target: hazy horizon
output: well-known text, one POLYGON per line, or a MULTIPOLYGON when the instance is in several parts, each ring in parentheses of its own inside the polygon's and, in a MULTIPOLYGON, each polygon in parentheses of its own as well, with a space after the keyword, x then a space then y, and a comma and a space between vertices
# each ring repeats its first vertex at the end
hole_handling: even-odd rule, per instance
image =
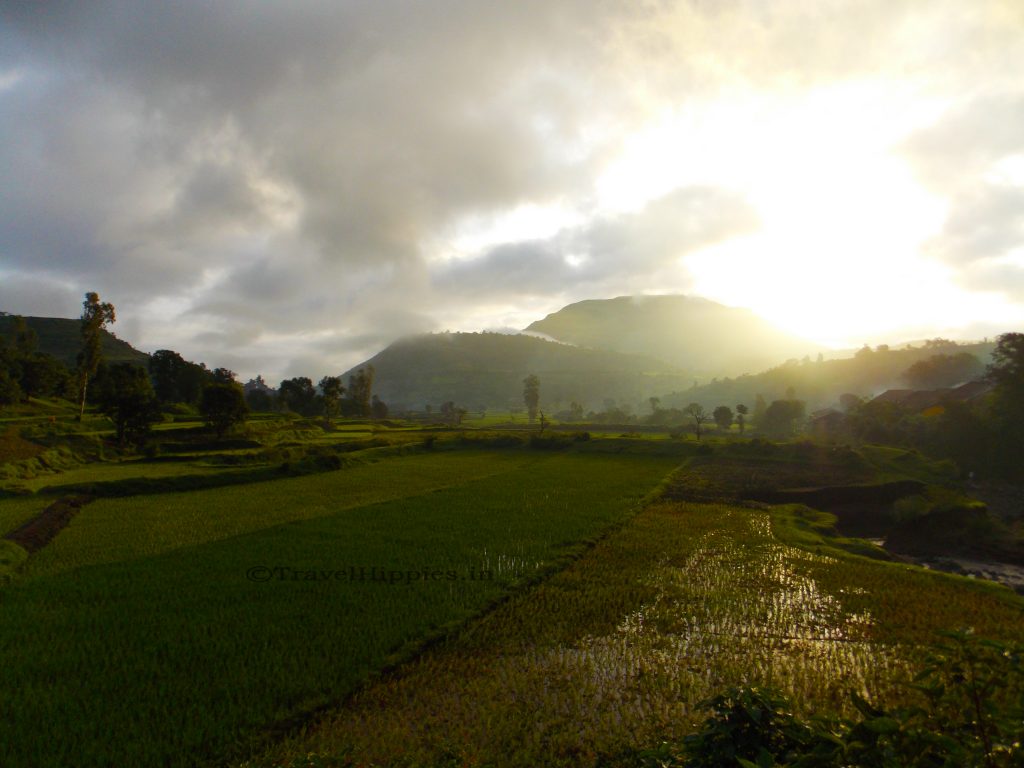
POLYGON ((118 306, 115 334, 147 352, 161 348, 268 380, 343 371, 409 333, 521 328, 572 302, 634 294, 685 294, 751 310, 785 331, 827 347, 847 349, 930 338, 979 339, 1024 326, 1024 85, 1024 11, 1017 2, 838 2, 809 9, 798 3, 524 3, 494 7, 446 0, 428 5, 396 3, 215 4, 114 2, 49 6, 17 1, 0 7, 0 163, 7 181, 0 196, 0 309, 17 314, 76 317, 87 290, 118 306))

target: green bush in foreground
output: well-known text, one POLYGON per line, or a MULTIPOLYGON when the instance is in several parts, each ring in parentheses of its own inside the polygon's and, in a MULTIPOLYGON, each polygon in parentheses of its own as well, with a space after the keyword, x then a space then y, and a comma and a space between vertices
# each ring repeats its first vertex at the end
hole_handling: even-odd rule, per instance
POLYGON ((976 638, 967 632, 946 632, 943 641, 932 646, 923 667, 910 686, 907 706, 885 710, 875 707, 855 693, 851 694, 859 715, 858 719, 800 721, 793 715, 791 703, 772 691, 754 688, 734 688, 705 702, 712 712, 701 731, 686 739, 681 755, 666 748, 637 756, 640 765, 680 765, 696 768, 719 766, 814 768, 840 768, 851 766, 870 768, 1009 767, 1024 766, 1024 667, 1024 645, 1010 645, 976 638))

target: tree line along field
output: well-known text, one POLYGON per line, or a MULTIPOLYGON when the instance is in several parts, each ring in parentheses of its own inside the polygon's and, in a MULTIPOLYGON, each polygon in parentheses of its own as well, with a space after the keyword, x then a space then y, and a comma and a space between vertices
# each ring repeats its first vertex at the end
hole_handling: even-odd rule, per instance
POLYGON ((246 439, 212 442, 189 421, 164 425, 161 451, 124 461, 77 464, 9 481, 32 495, 0 497, 0 535, 12 530, 63 494, 88 492, 94 497, 51 542, 30 556, 0 548, 0 660, 0 738, 5 766, 88 765, 634 765, 639 751, 692 732, 703 716, 700 701, 734 682, 767 682, 794 696, 805 713, 848 711, 850 689, 893 703, 936 629, 971 626, 984 637, 1011 638, 1020 634, 1024 603, 1005 588, 850 554, 880 555, 864 542, 833 536, 827 516, 797 505, 749 506, 744 489, 913 480, 945 483, 949 468, 906 451, 867 447, 856 452, 760 441, 677 441, 646 435, 614 437, 454 431, 341 422, 330 433, 301 421, 250 423, 246 439))

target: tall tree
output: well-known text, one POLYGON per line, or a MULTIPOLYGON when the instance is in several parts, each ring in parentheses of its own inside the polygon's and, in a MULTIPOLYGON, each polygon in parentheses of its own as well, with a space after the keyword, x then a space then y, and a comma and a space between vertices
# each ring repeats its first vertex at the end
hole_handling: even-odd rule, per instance
POLYGON ((324 416, 326 422, 330 423, 333 418, 337 416, 340 410, 341 398, 345 390, 342 384, 342 380, 340 376, 325 376, 320 380, 318 385, 320 389, 324 416))
POLYGON ((102 332, 106 326, 116 321, 115 309, 112 304, 100 301, 99 293, 87 292, 83 304, 83 312, 81 316, 80 330, 82 345, 77 357, 77 379, 80 407, 78 418, 80 422, 84 415, 88 383, 95 374, 102 359, 102 332))
POLYGON ((372 397, 371 406, 371 414, 372 418, 377 420, 388 419, 389 411, 387 404, 378 397, 375 393, 372 397))
POLYGON ((236 382, 214 382, 207 385, 203 390, 200 403, 200 411, 206 422, 216 433, 218 438, 222 437, 230 428, 245 421, 249 412, 242 387, 236 382))
POLYGON ((524 388, 523 393, 524 402, 527 408, 529 420, 531 423, 536 419, 539 406, 539 393, 540 385, 539 378, 534 374, 529 374, 523 381, 524 388))
POLYGON ((999 336, 991 357, 992 362, 987 366, 986 378, 995 385, 997 395, 1003 400, 1013 400, 1018 407, 1024 408, 1024 333, 1007 333, 999 336))
POLYGON ((796 421, 804 417, 805 409, 804 401, 793 399, 773 401, 767 408, 763 419, 758 426, 774 438, 781 439, 791 436, 794 430, 796 421))
POLYGON ((691 403, 684 409, 684 413, 694 422, 694 429, 698 442, 703 434, 703 424, 708 421, 710 417, 702 406, 697 403, 691 403))
POLYGON ((985 368, 977 357, 964 351, 955 355, 937 354, 913 364, 902 375, 903 380, 911 387, 917 389, 933 389, 953 386, 981 375, 985 368))
POLYGON ((744 404, 737 404, 736 409, 737 414, 736 419, 741 436, 744 433, 746 416, 749 411, 748 407, 744 404))
POLYGON ((441 415, 453 426, 457 426, 461 424, 462 420, 467 412, 465 408, 457 407, 453 401, 448 401, 443 403, 440 409, 441 415))
POLYGON ((755 403, 752 415, 753 422, 758 429, 760 429, 767 407, 766 400, 762 394, 758 393, 755 398, 755 403))
POLYGON ((998 448, 992 451, 992 462, 994 470, 1007 477, 1018 480, 1024 477, 1024 464, 1019 460, 1024 453, 1024 333, 1007 333, 999 336, 986 373, 987 379, 993 384, 991 420, 996 434, 998 448))
POLYGON ((278 389, 280 402, 293 412, 306 416, 314 416, 318 410, 317 394, 312 382, 308 377, 295 377, 280 382, 278 389))
POLYGON ((146 371, 139 367, 128 363, 118 363, 106 369, 103 375, 96 377, 96 388, 100 410, 114 421, 118 443, 122 445, 129 441, 140 446, 150 431, 152 424, 160 419, 158 402, 146 371))
POLYGON ((172 350, 162 349, 153 353, 149 360, 148 366, 155 393, 161 403, 186 403, 194 405, 198 404, 204 385, 213 381, 213 375, 204 365, 187 361, 178 353, 172 350))
POLYGON ((35 353, 37 344, 37 335, 35 331, 30 328, 25 320, 22 316, 19 315, 14 317, 14 326, 12 330, 12 338, 15 350, 18 355, 23 358, 31 357, 35 353))
POLYGON ((375 372, 372 365, 365 368, 361 368, 349 377, 349 385, 348 390, 353 414, 361 416, 369 416, 371 412, 371 401, 373 380, 375 372))
POLYGON ((713 418, 720 430, 725 431, 729 429, 733 422, 733 414, 732 409, 725 405, 720 405, 713 410, 713 418))

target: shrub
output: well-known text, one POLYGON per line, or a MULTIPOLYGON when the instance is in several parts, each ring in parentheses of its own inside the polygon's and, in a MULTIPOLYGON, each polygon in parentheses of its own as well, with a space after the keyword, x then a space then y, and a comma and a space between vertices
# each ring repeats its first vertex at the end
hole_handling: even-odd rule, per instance
POLYGON ((1024 765, 1024 645, 1003 643, 977 638, 968 631, 942 633, 942 640, 929 647, 922 669, 907 688, 907 705, 886 711, 851 693, 858 718, 842 720, 819 718, 807 723, 794 717, 790 702, 775 692, 757 688, 734 688, 704 703, 713 711, 699 732, 685 739, 686 765, 695 768, 731 765, 758 768, 782 765, 821 768, 861 766, 928 768, 935 766, 960 766, 967 768, 1010 768, 1024 765))

